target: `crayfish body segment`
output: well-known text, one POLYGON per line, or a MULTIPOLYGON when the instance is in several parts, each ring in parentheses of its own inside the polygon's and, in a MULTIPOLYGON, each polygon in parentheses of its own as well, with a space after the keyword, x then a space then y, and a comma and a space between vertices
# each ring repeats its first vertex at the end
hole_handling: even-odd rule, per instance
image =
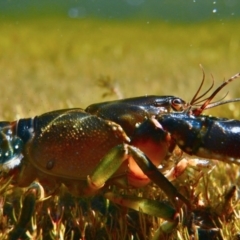
POLYGON ((129 142, 129 139, 121 127, 113 122, 107 121, 87 113, 81 109, 71 109, 69 110, 62 110, 50 112, 34 118, 33 124, 34 130, 34 134, 25 145, 24 150, 24 161, 30 166, 34 166, 37 171, 50 177, 68 181, 78 181, 85 180, 87 175, 91 173, 93 169, 93 166, 97 165, 99 161, 110 149, 119 144, 125 142, 129 142), (111 141, 109 141, 109 136, 111 136, 111 141))
POLYGON ((16 122, 11 123, 9 122, 1 122, 0 125, 1 132, 0 135, 0 163, 4 171, 8 171, 8 170, 13 168, 20 164, 21 160, 23 157, 22 152, 24 143, 20 136, 19 138, 14 131, 15 129, 16 122))
POLYGON ((173 96, 146 96, 142 97, 130 98, 116 101, 112 101, 94 104, 91 105, 86 108, 86 112, 88 112, 104 119, 110 120, 120 124, 128 135, 132 135, 135 131, 136 125, 140 124, 147 119, 152 118, 150 117, 155 116, 173 111, 182 111, 185 105, 185 101, 180 98, 173 96))

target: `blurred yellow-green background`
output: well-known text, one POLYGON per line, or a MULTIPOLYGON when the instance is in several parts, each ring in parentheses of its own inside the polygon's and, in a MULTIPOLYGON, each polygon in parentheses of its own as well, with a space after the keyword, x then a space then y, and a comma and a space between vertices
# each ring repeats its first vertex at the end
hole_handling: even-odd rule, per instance
MULTIPOLYGON (((194 0, 189 2, 129 0, 120 1, 20 1, 4 1, 0 0, 0 73, 1 104, 0 115, 2 120, 11 120, 16 118, 33 116, 51 110, 69 107, 85 107, 92 103, 116 98, 115 95, 102 100, 102 94, 106 91, 98 87, 97 80, 101 77, 109 77, 118 85, 125 98, 147 94, 168 95, 175 95, 189 101, 199 85, 202 75, 199 64, 203 65, 207 77, 206 89, 211 81, 211 73, 215 80, 216 84, 240 71, 239 57, 240 45, 240 19, 239 2, 233 0, 219 1, 202 1, 194 0)), ((227 98, 240 97, 240 79, 219 94, 220 99, 229 90, 227 98)), ((232 104, 226 107, 233 110, 232 116, 238 117, 239 104, 232 104)), ((215 110, 219 116, 225 107, 221 107, 215 110)))

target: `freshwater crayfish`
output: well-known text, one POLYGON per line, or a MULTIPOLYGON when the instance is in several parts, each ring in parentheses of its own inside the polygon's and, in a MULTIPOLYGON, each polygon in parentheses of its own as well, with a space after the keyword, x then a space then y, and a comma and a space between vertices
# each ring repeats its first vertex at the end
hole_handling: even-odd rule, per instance
MULTIPOLYGON (((211 129, 207 129, 208 125, 219 126, 217 132, 224 139, 228 133, 237 134, 240 122, 199 115, 206 109, 229 101, 210 103, 214 97, 227 83, 240 76, 238 74, 224 82, 199 108, 193 105, 203 96, 197 97, 197 93, 189 105, 179 97, 169 96, 148 96, 90 105, 84 110, 78 108, 53 111, 33 118, 21 119, 15 122, 0 122, 0 160, 2 175, 12 176, 12 184, 22 187, 28 186, 37 178, 49 193, 54 192, 62 182, 74 194, 80 196, 88 196, 96 194, 100 189, 110 185, 115 185, 127 188, 128 186, 141 187, 152 181, 164 191, 174 205, 179 206, 179 199, 191 209, 191 204, 163 175, 157 168, 169 152, 173 151, 176 144, 185 152, 205 157, 213 157, 222 160, 229 156, 230 161, 239 164, 236 146, 233 152, 228 152, 224 147, 215 152, 207 141, 211 137, 211 133, 204 138, 203 130, 208 133, 211 129), (228 132, 221 131, 228 128, 228 132), (201 130, 195 130, 195 126, 201 130)), ((128 207, 172 221, 172 225, 176 226, 178 212, 167 204, 144 199, 121 197, 119 201, 113 193, 104 193, 105 197, 128 207)), ((231 140, 239 142, 238 136, 234 136, 231 140)), ((239 101, 239 98, 231 101, 239 101)), ((220 144, 224 145, 223 139, 220 144)))

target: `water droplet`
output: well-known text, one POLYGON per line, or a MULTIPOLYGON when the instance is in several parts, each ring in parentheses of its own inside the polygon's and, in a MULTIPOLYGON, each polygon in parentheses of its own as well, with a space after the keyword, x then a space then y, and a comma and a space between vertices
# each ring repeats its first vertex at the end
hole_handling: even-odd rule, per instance
POLYGON ((72 7, 74 8, 70 8, 68 11, 68 16, 71 18, 82 18, 86 17, 87 13, 86 9, 83 7, 72 7))
POLYGON ((213 11, 211 12, 216 13, 217 11, 217 9, 213 9, 213 11))
POLYGON ((216 1, 214 1, 213 4, 216 4, 216 1))

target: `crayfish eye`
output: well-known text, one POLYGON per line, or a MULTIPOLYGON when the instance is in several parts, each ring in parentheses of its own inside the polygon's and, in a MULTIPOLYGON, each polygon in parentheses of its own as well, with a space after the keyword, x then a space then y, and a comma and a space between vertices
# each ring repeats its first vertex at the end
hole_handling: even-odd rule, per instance
POLYGON ((179 98, 174 98, 173 100, 172 98, 171 104, 172 108, 176 111, 183 111, 185 105, 186 105, 185 101, 179 98))

